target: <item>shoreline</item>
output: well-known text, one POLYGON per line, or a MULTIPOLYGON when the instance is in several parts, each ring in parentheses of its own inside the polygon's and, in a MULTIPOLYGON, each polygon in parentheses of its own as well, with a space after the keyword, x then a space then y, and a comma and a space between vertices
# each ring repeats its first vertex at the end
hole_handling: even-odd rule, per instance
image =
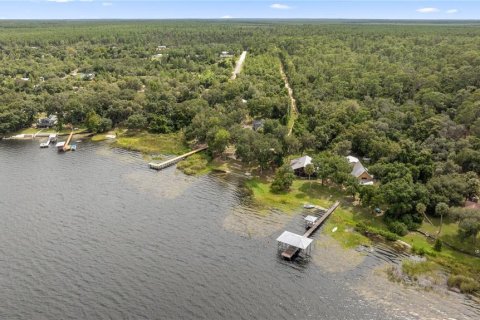
MULTIPOLYGON (((341 201, 341 206, 325 223, 325 230, 331 230, 336 227, 337 231, 328 234, 345 248, 353 248, 363 245, 368 246, 375 242, 385 242, 390 246, 397 249, 422 255, 433 263, 424 271, 430 273, 430 269, 445 268, 450 276, 465 275, 469 278, 474 279, 480 274, 480 262, 478 257, 469 256, 450 248, 445 248, 440 252, 435 252, 432 248, 434 244, 418 232, 413 231, 395 241, 385 240, 384 232, 389 232, 381 218, 373 216, 370 212, 356 204, 353 199, 335 186, 322 186, 318 181, 297 179, 293 183, 292 189, 288 192, 277 194, 271 192, 268 172, 260 176, 244 176, 246 171, 255 173, 255 169, 242 164, 230 159, 224 160, 217 158, 211 158, 207 153, 200 153, 182 161, 177 165, 177 169, 188 175, 198 176, 215 171, 226 173, 237 173, 249 179, 244 181, 244 186, 252 200, 257 206, 260 214, 266 216, 271 209, 276 209, 284 214, 291 215, 298 214, 298 210, 303 204, 308 203, 323 207, 328 207, 336 200, 341 201), (359 224, 363 224, 368 227, 364 230, 359 229, 359 224)), ((130 131, 117 129, 106 133, 92 135, 90 140, 94 142, 112 140, 111 146, 141 152, 147 161, 165 159, 171 155, 181 154, 189 150, 182 132, 171 134, 152 134, 145 132, 130 131), (115 133, 115 140, 107 137, 111 133, 115 133)))

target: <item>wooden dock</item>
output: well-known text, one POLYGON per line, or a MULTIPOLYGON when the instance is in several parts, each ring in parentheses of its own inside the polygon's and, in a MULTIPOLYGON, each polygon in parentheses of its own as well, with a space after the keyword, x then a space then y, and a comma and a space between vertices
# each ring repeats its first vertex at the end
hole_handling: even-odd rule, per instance
POLYGON ((194 150, 177 157, 170 159, 167 160, 160 163, 155 163, 153 162, 149 163, 149 168, 157 170, 161 170, 167 167, 171 166, 188 157, 194 154, 207 149, 209 147, 205 145, 194 150))
POLYGON ((63 151, 69 151, 71 148, 70 143, 74 133, 74 131, 72 130, 63 148, 63 151))
MULTIPOLYGON (((306 237, 310 237, 320 226, 336 209, 339 205, 340 203, 341 202, 337 201, 324 213, 323 213, 321 217, 305 232, 303 236, 306 237)), ((287 249, 282 252, 281 256, 286 259, 291 260, 298 253, 300 249, 296 247, 292 246, 288 246, 287 249)))

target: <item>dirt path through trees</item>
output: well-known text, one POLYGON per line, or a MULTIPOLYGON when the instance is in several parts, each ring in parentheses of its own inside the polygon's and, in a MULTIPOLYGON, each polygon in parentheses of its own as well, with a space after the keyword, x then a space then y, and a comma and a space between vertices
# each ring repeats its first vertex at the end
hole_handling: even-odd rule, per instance
POLYGON ((284 66, 282 61, 280 58, 280 71, 283 81, 284 79, 285 85, 286 90, 287 88, 289 98, 290 100, 290 107, 288 117, 288 121, 287 125, 288 129, 288 136, 290 136, 292 132, 295 121, 298 116, 298 110, 296 106, 296 102, 293 96, 293 91, 290 86, 288 80, 287 76, 284 70, 284 66))
POLYGON ((231 80, 237 79, 236 78, 239 73, 240 73, 241 69, 246 57, 247 51, 243 51, 239 58, 237 62, 234 70, 232 74, 231 80))

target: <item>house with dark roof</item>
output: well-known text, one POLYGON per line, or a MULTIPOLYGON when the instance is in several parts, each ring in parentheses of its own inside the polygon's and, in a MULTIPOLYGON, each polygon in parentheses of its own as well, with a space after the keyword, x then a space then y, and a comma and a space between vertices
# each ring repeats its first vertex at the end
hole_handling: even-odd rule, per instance
POLYGON ((57 116, 55 115, 51 115, 47 118, 42 118, 38 120, 37 124, 37 128, 49 128, 55 126, 58 122, 57 116))
POLYGON ((312 164, 312 158, 307 155, 300 158, 295 159, 291 160, 290 165, 295 175, 300 176, 306 176, 305 171, 305 167, 310 164, 312 164))

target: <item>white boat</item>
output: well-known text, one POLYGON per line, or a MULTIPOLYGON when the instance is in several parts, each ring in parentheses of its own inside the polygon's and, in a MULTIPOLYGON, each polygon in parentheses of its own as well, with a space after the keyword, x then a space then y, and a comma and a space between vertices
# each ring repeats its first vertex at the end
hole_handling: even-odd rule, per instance
POLYGON ((55 146, 59 151, 63 151, 65 145, 65 141, 61 141, 63 142, 58 142, 55 146))
POLYGON ((49 146, 49 142, 42 142, 44 143, 40 143, 40 148, 48 148, 49 146))
POLYGON ((304 206, 302 206, 306 209, 311 209, 315 208, 315 205, 311 204, 304 204, 304 206))

